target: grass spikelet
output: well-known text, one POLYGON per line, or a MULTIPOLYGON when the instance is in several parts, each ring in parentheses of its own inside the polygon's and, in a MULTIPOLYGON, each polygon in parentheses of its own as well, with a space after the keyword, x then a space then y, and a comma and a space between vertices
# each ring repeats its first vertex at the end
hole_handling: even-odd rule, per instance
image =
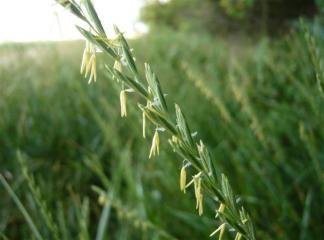
POLYGON ((152 141, 152 143, 149 155, 149 158, 151 158, 151 157, 159 154, 159 147, 160 143, 158 130, 156 128, 152 141))

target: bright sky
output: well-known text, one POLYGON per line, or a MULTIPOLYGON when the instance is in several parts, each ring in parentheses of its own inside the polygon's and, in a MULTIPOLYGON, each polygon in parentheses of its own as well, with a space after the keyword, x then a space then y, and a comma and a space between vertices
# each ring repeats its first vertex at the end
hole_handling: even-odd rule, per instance
MULTIPOLYGON (((76 30, 74 26, 76 22, 74 18, 69 14, 62 7, 57 5, 54 0, 1 0, 0 15, 0 42, 16 41, 60 40, 79 39, 80 35, 76 30)), ((139 13, 140 8, 144 2, 143 0, 92 0, 104 26, 108 32, 112 32, 112 25, 115 24, 128 36, 133 36, 139 33, 146 31, 146 26, 138 21, 139 13)))

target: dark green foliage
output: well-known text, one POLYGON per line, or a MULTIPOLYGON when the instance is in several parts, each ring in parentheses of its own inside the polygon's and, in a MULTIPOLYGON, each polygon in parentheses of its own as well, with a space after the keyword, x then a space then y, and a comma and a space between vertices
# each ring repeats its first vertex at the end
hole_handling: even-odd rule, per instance
POLYGON ((202 0, 171 0, 166 2, 158 1, 149 1, 147 5, 142 9, 142 19, 149 24, 152 28, 166 26, 182 31, 207 32, 215 35, 223 33, 243 32, 276 34, 290 28, 293 20, 295 20, 302 16, 307 17, 312 17, 319 12, 323 7, 321 1, 309 0, 202 0))

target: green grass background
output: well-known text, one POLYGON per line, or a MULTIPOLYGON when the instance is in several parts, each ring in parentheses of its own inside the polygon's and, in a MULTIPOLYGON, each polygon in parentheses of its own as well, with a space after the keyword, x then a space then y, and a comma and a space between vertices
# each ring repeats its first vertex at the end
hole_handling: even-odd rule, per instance
MULTIPOLYGON (((67 43, 2 44, 0 50, 0 170, 23 203, 44 239, 55 239, 54 229, 60 239, 95 239, 98 234, 100 217, 107 214, 108 218, 100 221, 107 226, 103 239, 208 239, 208 235, 217 227, 213 202, 206 198, 204 215, 200 218, 194 209, 195 205, 193 191, 188 191, 185 195, 179 191, 178 180, 182 161, 170 149, 166 140, 162 137, 162 153, 153 159, 147 159, 153 130, 149 127, 147 139, 142 138, 141 115, 136 105, 136 96, 128 95, 128 118, 120 119, 119 93, 114 83, 106 73, 102 63, 106 60, 99 57, 100 70, 97 83, 89 85, 78 73, 84 44, 80 42, 67 43), (98 201, 98 195, 92 186, 97 186, 108 193, 107 202, 111 209, 103 207, 98 201), (23 169, 28 168, 29 180, 24 179, 23 169)), ((302 33, 292 33, 280 39, 274 40, 262 38, 255 43, 246 39, 224 40, 201 35, 180 33, 164 30, 131 41, 139 65, 149 61, 159 77, 169 104, 176 102, 181 105, 193 130, 198 132, 197 138, 204 139, 213 154, 215 165, 228 176, 231 184, 249 211, 254 222, 258 239, 321 239, 324 230, 323 185, 324 150, 324 98, 318 87, 315 73, 323 80, 323 73, 314 68, 302 33)), ((33 239, 32 232, 10 196, 0 184, 0 239, 33 239)), ((316 46, 319 53, 323 52, 324 42, 320 37, 316 46)), ((233 239, 232 235, 228 232, 224 239, 233 239)))

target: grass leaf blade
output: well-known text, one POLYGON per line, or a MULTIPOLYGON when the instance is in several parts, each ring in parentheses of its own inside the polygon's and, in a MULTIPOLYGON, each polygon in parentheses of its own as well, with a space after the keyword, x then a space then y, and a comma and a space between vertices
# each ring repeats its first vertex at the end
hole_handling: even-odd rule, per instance
POLYGON ((31 217, 21 202, 18 197, 5 179, 0 173, 0 180, 5 189, 12 198, 20 211, 26 220, 31 230, 34 234, 36 238, 36 239, 40 240, 44 240, 43 239, 36 226, 31 217))

